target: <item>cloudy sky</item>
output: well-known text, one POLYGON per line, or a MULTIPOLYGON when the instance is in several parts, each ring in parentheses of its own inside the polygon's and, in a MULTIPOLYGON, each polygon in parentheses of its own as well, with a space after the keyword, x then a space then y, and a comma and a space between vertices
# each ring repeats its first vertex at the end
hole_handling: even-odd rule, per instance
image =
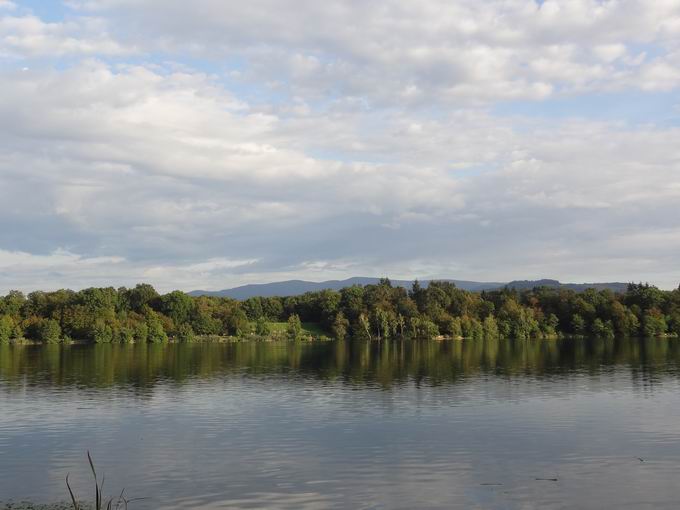
POLYGON ((669 289, 680 283, 680 0, 323 0, 0 0, 0 291, 151 283, 163 290, 213 289, 292 278, 319 280, 352 276, 437 277, 499 281, 548 277, 569 281, 648 281, 669 289))

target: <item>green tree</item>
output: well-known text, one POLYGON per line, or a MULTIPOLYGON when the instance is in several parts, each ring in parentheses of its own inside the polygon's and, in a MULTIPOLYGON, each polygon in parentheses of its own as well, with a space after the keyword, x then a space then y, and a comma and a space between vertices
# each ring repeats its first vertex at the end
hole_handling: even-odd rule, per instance
POLYGON ((406 321, 404 316, 400 313, 399 313, 396 319, 396 332, 397 330, 399 336, 403 338, 405 333, 405 329, 406 321))
POLYGON ((196 334, 201 335, 218 335, 222 333, 223 325, 219 317, 220 311, 220 303, 219 298, 202 296, 195 299, 191 321, 191 325, 196 334))
POLYGON ((587 332, 587 328, 586 323, 582 316, 579 314, 573 314, 571 322, 571 326, 574 333, 578 335, 583 335, 587 332))
POLYGON ((318 295, 318 316, 316 320, 320 321, 324 328, 332 330, 339 308, 342 297, 340 292, 332 290, 323 290, 318 295))
POLYGON ((96 321, 92 331, 92 340, 96 343, 111 343, 114 339, 114 333, 113 329, 110 324, 106 323, 106 321, 100 319, 96 321))
POLYGON ((427 306, 427 290, 422 287, 417 279, 413 283, 409 296, 415 303, 417 307, 419 312, 424 312, 427 306))
POLYGON ((176 332, 176 339, 181 342, 193 342, 195 339, 195 334, 190 324, 184 323, 178 326, 176 332))
POLYGON ((119 339, 120 343, 134 343, 135 339, 134 334, 134 328, 125 325, 120 328, 119 339))
POLYGON ((626 304, 630 305, 637 305, 643 310, 655 308, 659 308, 664 300, 664 292, 657 288, 657 287, 641 283, 637 284, 631 283, 628 287, 625 298, 626 304))
POLYGON ((15 330, 15 326, 14 321, 11 316, 7 315, 2 315, 0 318, 0 344, 8 343, 13 336, 15 330))
POLYGON ((125 291, 126 296, 131 310, 141 313, 145 306, 150 306, 153 302, 159 298, 159 295, 151 285, 147 284, 138 284, 132 289, 125 291))
POLYGON ((287 335, 290 340, 299 340, 302 335, 302 326, 300 318, 297 314, 293 314, 288 318, 286 331, 287 335))
POLYGON ((258 297, 252 297, 243 301, 241 305, 249 320, 254 321, 264 316, 264 313, 262 303, 262 298, 258 297))
POLYGON ((613 301, 611 304, 611 313, 612 321, 616 334, 623 336, 633 336, 638 334, 640 326, 637 316, 629 309, 619 301, 613 301))
POLYGON ((533 311, 520 305, 515 299, 511 298, 506 300, 502 306, 499 313, 499 317, 505 324, 505 329, 509 330, 510 336, 519 339, 528 339, 541 332, 538 326, 538 321, 535 319, 533 311))
POLYGON ((58 343, 61 339, 61 329, 58 322, 52 319, 42 320, 38 329, 38 339, 44 343, 58 343))
POLYGON ((146 321, 136 321, 132 326, 134 342, 136 343, 143 344, 148 342, 149 334, 149 329, 148 325, 146 321))
POLYGON ((484 330, 482 325, 476 318, 465 315, 461 319, 461 324, 462 336, 465 338, 478 339, 484 337, 484 330))
POLYGON ((341 311, 337 313, 333 322, 332 331, 335 338, 339 340, 344 340, 347 335, 348 330, 349 326, 349 322, 341 311))
POLYGON ((147 331, 147 341, 151 343, 164 343, 168 341, 168 336, 164 329, 158 313, 147 307, 145 311, 147 331))
POLYGON ((665 318, 659 309, 652 309, 645 312, 643 320, 643 332, 645 336, 650 337, 661 336, 667 331, 667 324, 665 318))
POLYGON ((249 322, 247 316, 241 308, 237 307, 232 307, 226 317, 225 323, 227 334, 235 336, 241 336, 246 334, 249 329, 249 322))
POLYGON ((359 329, 362 336, 369 340, 372 340, 371 328, 370 321, 367 315, 362 312, 359 316, 358 321, 359 329))
POLYGON ((497 322, 493 315, 487 315, 483 322, 483 332, 485 337, 494 339, 499 337, 499 330, 497 322))
POLYGON ((282 320, 283 316, 283 304, 281 298, 277 297, 270 297, 266 298, 262 298, 262 307, 263 313, 265 317, 272 321, 277 321, 282 320))
POLYGON ((179 325, 187 323, 194 309, 194 301, 190 296, 180 291, 174 291, 160 297, 160 311, 172 320, 175 325, 179 325))
POLYGON ((268 337, 271 333, 271 328, 267 320, 264 316, 260 316, 256 322, 256 326, 255 331, 257 335, 264 337, 268 337))
POLYGON ((379 339, 384 338, 386 339, 391 337, 393 329, 392 324, 394 322, 390 313, 382 309, 378 309, 375 313, 375 320, 379 339))
POLYGON ((551 313, 541 321, 539 326, 544 337, 551 337, 556 335, 558 330, 559 320, 555 314, 551 313))
POLYGON ((361 313, 363 313, 363 305, 364 289, 358 285, 344 288, 340 291, 341 295, 341 302, 340 306, 348 320, 352 323, 358 321, 361 313))
POLYGON ((615 335, 613 325, 611 321, 603 321, 599 318, 596 318, 593 322, 591 330, 592 334, 597 337, 602 338, 614 338, 615 335))
POLYGON ((418 337, 426 339, 432 339, 436 337, 440 334, 439 330, 436 324, 428 319, 425 319, 420 322, 418 330, 418 337))
POLYGON ((425 317, 413 317, 410 322, 411 335, 415 338, 424 339, 431 339, 437 337, 439 334, 439 330, 436 324, 425 317))
POLYGON ((680 311, 674 311, 669 318, 668 327, 669 333, 670 333, 676 336, 680 336, 680 311))
POLYGON ((454 338, 463 338, 463 333, 461 319, 460 317, 453 317, 450 321, 448 328, 448 333, 454 338))
POLYGON ((12 290, 5 297, 0 300, 0 313, 8 315, 16 319, 20 317, 20 313, 26 301, 24 294, 20 291, 12 290))

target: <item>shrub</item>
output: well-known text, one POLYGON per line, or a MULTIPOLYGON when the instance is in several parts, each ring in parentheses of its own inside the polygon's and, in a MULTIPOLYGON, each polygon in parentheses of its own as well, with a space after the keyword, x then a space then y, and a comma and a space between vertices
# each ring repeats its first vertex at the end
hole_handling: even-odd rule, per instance
POLYGON ((147 337, 147 341, 153 343, 163 343, 169 341, 160 319, 157 313, 149 309, 146 314, 146 324, 148 333, 147 337))
POLYGON ((13 320, 10 316, 6 315, 2 315, 0 318, 0 344, 4 343, 8 343, 11 338, 13 337, 15 329, 15 325, 13 320))
POLYGON ((148 334, 149 330, 148 326, 146 322, 140 322, 136 322, 133 326, 133 335, 135 343, 148 343, 148 334))
POLYGON ((38 339, 45 343, 58 343, 61 339, 61 328, 58 322, 52 319, 49 319, 42 321, 38 328, 38 339))
POLYGON ((346 337, 349 326, 349 321, 347 320, 342 312, 338 312, 333 323, 332 328, 333 334, 336 339, 342 340, 346 337))
POLYGON ((114 332, 112 327, 108 324, 102 320, 98 320, 95 324, 92 333, 92 340, 96 343, 112 343, 114 336, 114 332))
POLYGON ((586 322, 580 314, 573 314, 571 324, 573 332, 578 335, 584 335, 586 332, 586 322))
POLYGON ((271 335, 271 328, 265 317, 262 316, 257 319, 256 324, 255 331, 257 335, 265 337, 271 335))
POLYGON ((287 335, 290 340, 297 340, 301 338, 302 334, 302 325, 299 317, 297 314, 293 314, 288 318, 286 331, 287 335))
POLYGON ((177 329, 176 333, 176 337, 178 341, 185 342, 191 342, 195 340, 195 334, 191 326, 187 324, 181 324, 177 329))
POLYGON ((497 322, 493 316, 494 315, 488 315, 483 322, 483 328, 484 336, 488 338, 499 338, 499 331, 497 322))
POLYGON ((462 336, 465 338, 480 339, 484 334, 483 325, 476 319, 472 317, 466 315, 462 317, 461 322, 462 336))
POLYGON ((598 318, 593 321, 591 333, 595 336, 602 338, 614 338, 614 330, 612 322, 609 320, 605 322, 598 318))
POLYGON ((665 318, 658 309, 653 309, 646 312, 643 319, 643 329, 644 335, 648 337, 661 336, 666 332, 667 326, 665 318))

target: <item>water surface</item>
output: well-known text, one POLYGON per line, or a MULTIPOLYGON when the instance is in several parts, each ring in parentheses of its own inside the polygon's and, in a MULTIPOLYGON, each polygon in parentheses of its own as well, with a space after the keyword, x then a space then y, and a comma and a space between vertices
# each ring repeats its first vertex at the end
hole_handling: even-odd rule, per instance
POLYGON ((133 504, 131 509, 242 508, 318 509, 322 508, 423 509, 679 508, 680 504, 680 341, 618 339, 519 342, 503 341, 265 344, 259 343, 120 346, 0 346, 0 501, 56 502, 68 498, 63 478, 70 472, 74 488, 85 497, 91 489, 85 452, 89 449, 111 493, 124 487, 129 495, 150 498, 133 504))

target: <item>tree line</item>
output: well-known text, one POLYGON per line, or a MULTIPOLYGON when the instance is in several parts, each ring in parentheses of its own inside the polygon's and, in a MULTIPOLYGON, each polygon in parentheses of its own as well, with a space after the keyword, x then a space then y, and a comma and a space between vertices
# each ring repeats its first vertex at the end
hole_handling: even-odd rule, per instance
POLYGON ((0 343, 22 338, 48 343, 72 340, 100 343, 163 343, 169 340, 190 341, 198 337, 236 337, 301 339, 306 336, 302 323, 315 323, 327 338, 377 340, 395 338, 433 338, 441 335, 456 338, 548 338, 563 335, 607 337, 622 336, 659 336, 680 334, 680 288, 667 292, 649 284, 630 283, 625 293, 590 289, 583 292, 547 287, 519 291, 511 288, 480 292, 465 291, 448 282, 431 282, 427 288, 415 281, 409 290, 391 284, 387 278, 378 284, 312 292, 290 297, 254 297, 241 302, 229 298, 205 296, 194 297, 178 290, 161 295, 149 284, 140 284, 132 288, 90 288, 79 291, 30 292, 27 296, 18 291, 11 291, 0 299, 0 343), (287 323, 284 330, 272 328, 272 323, 287 323))

